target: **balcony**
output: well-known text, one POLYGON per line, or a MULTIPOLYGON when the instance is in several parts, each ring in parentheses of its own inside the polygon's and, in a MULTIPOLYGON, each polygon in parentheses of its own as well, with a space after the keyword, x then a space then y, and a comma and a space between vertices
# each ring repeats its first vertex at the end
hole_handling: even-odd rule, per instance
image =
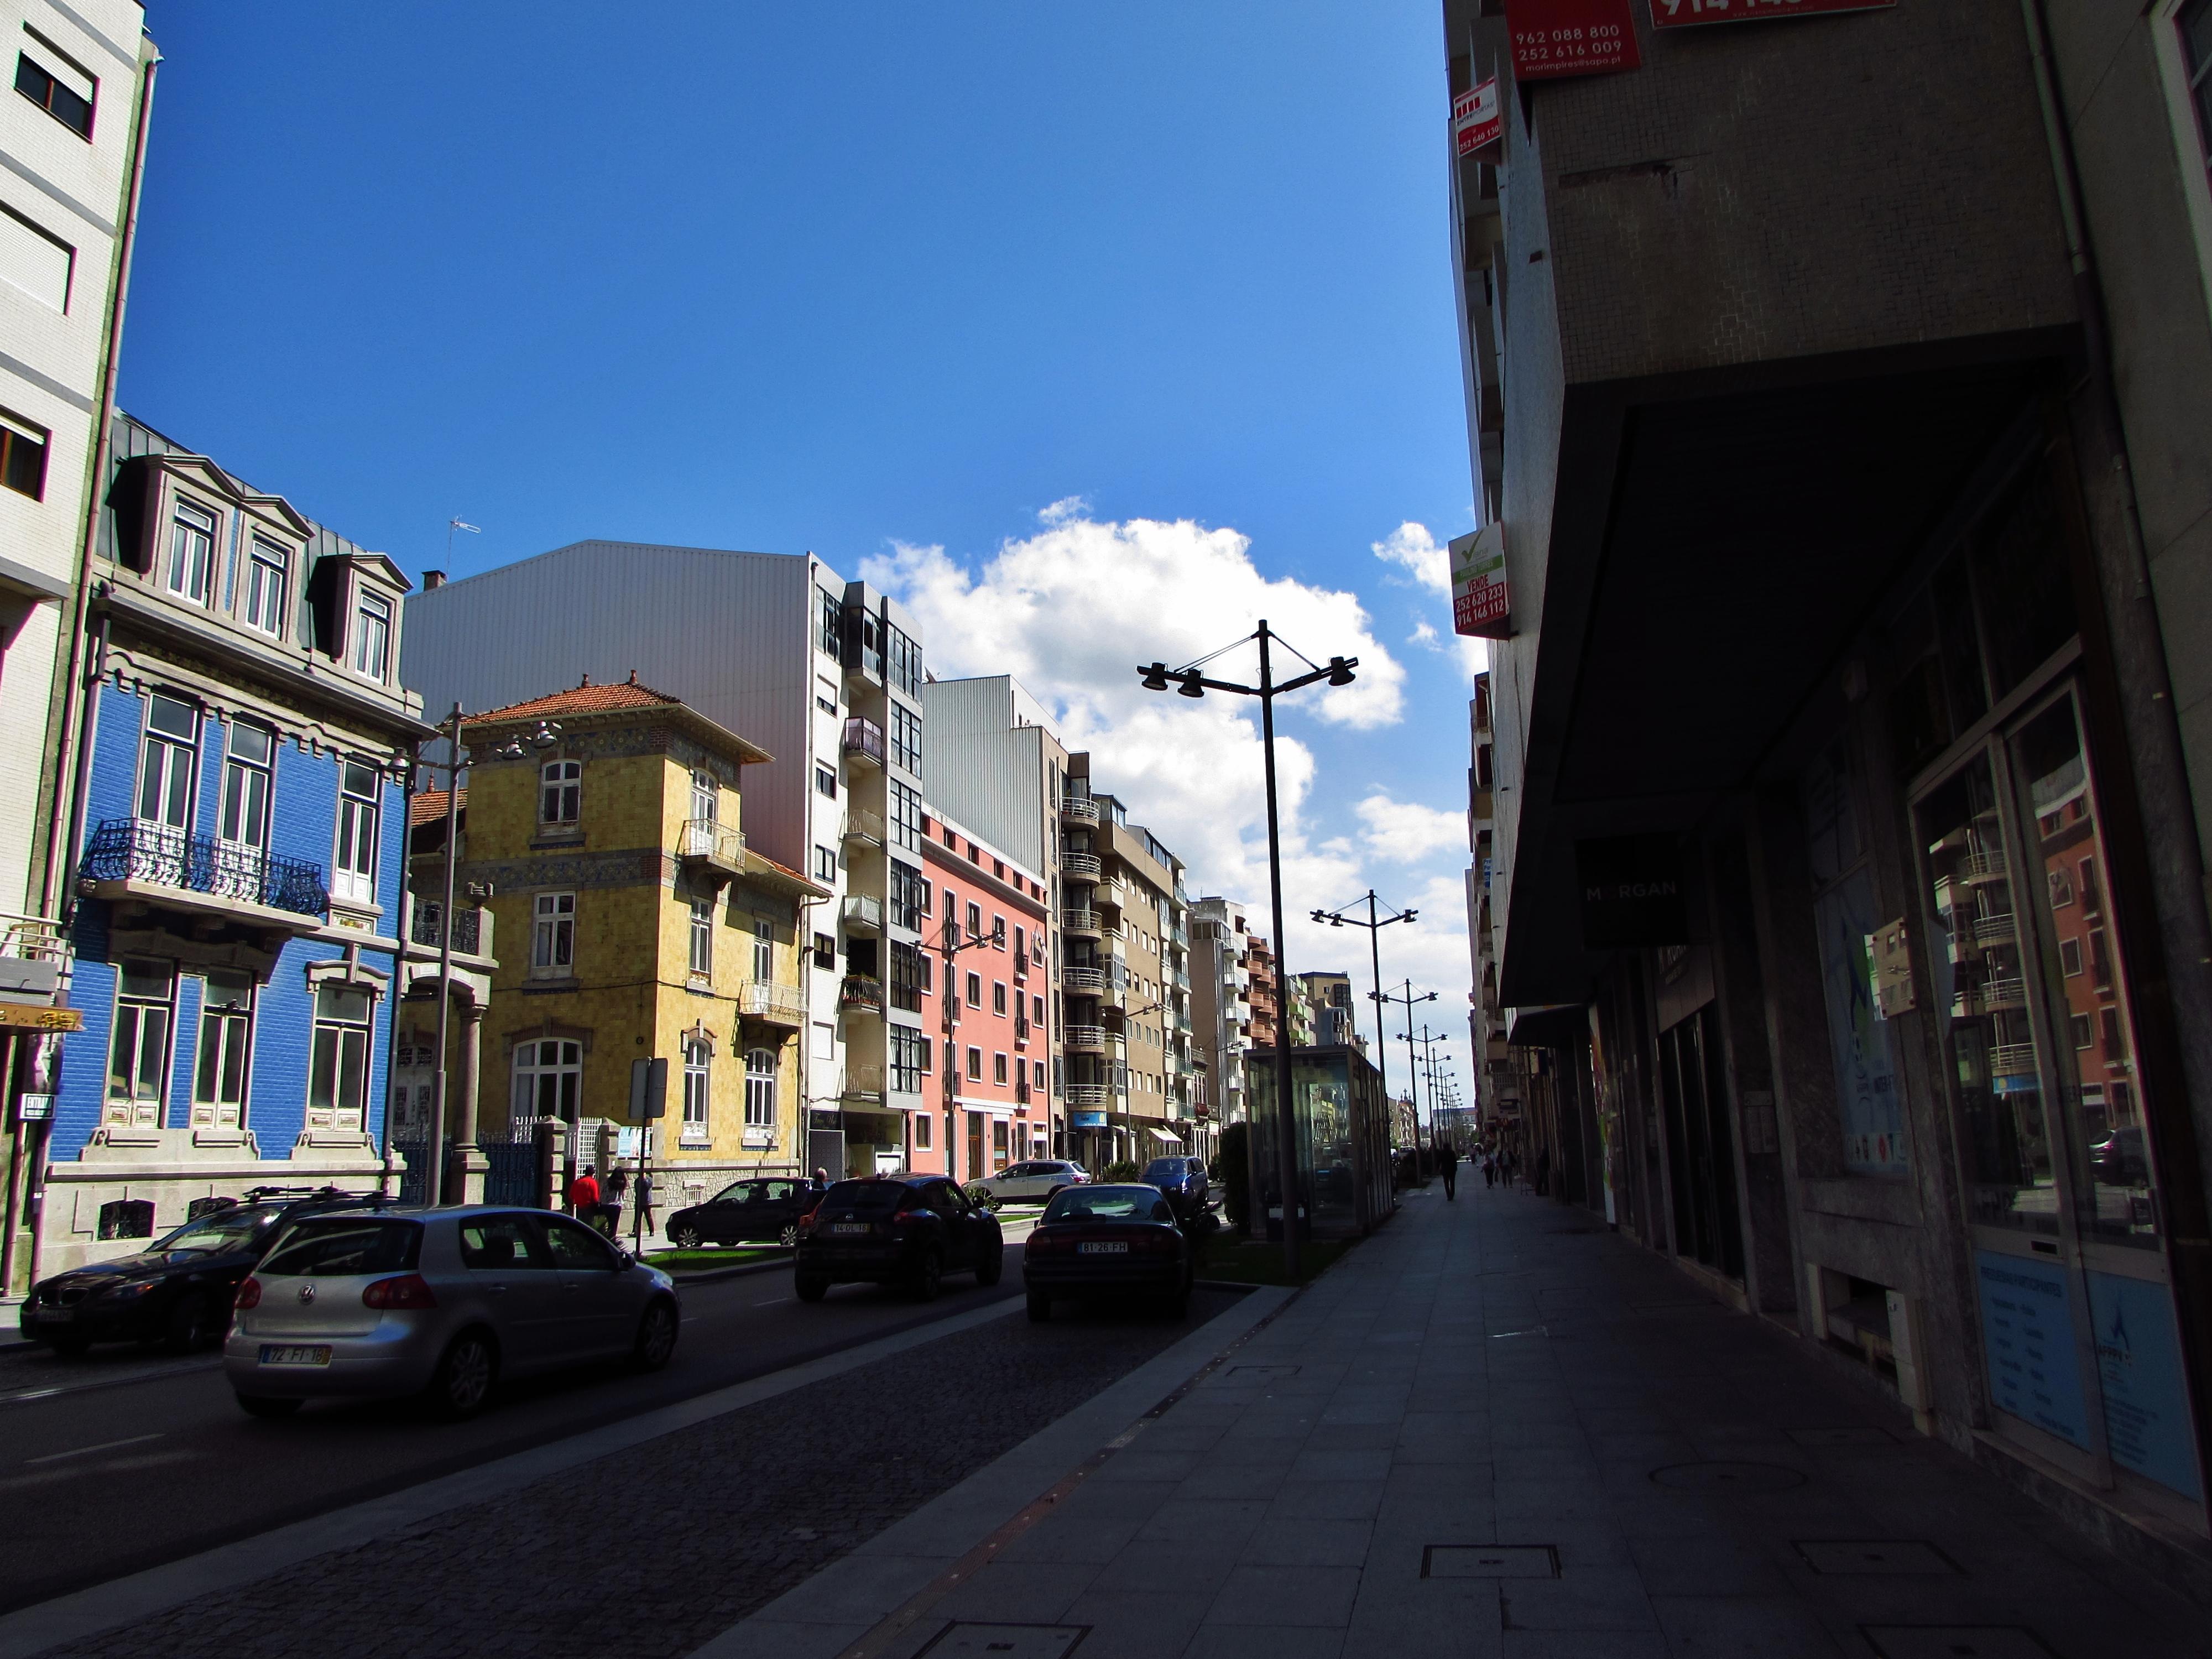
POLYGON ((1032 1099, 1032 1087, 1026 1068, 1015 1079, 1015 1097, 1018 1103, 1026 1104, 1032 1099))
POLYGON ((795 1027, 804 1024, 805 1017, 804 996, 799 988, 774 982, 747 980, 741 984, 738 998, 739 1015, 770 1023, 795 1027))
POLYGON ((872 895, 862 894, 848 894, 841 900, 840 914, 848 930, 877 934, 882 933, 884 922, 884 906, 881 899, 872 895))
POLYGON ((1065 1086, 1064 1094, 1066 1103, 1071 1109, 1109 1109, 1112 1103, 1112 1091, 1108 1085, 1097 1084, 1071 1084, 1065 1086))
POLYGON ((1097 824, 1100 816, 1097 802, 1085 796, 1068 795, 1062 798, 1060 805, 1060 815, 1062 823, 1088 826, 1097 824))
POLYGON ((1017 1015, 1015 1020, 1015 1041, 1018 1045, 1026 1045, 1031 1035, 1032 1025, 1027 1016, 1017 1015))
POLYGON ((1066 908, 1061 914, 1062 933, 1079 937, 1097 938, 1103 924, 1097 912, 1091 908, 1066 908))
POLYGON ((884 825, 881 816, 871 811, 855 807, 848 811, 842 837, 846 841, 880 848, 884 843, 884 825))
MULTIPOLYGON (((457 908, 452 920, 452 951, 459 957, 488 957, 490 954, 491 914, 480 907, 457 908)), ((415 896, 408 937, 409 944, 434 951, 442 946, 439 901, 415 896)))
POLYGON ((884 763, 885 745, 883 730, 877 723, 863 717, 849 717, 843 724, 842 749, 848 757, 880 769, 884 763))
POLYGON ((1108 1048, 1108 1034, 1103 1025, 1070 1025, 1065 1027, 1063 1030, 1064 1047, 1071 1053, 1104 1054, 1108 1048))
POLYGON ((842 1099, 869 1103, 880 1103, 884 1096, 884 1066, 872 1063, 847 1066, 842 1099))
POLYGON ((212 902, 190 903, 187 908, 223 910, 248 908, 319 920, 328 912, 329 898, 321 866, 310 861, 285 858, 143 820, 121 817, 102 822, 93 835, 81 866, 82 878, 94 884, 123 884, 122 891, 101 896, 125 896, 132 886, 161 889, 176 895, 195 895, 212 902))
POLYGON ((880 1012, 884 1007, 884 987, 880 980, 866 975, 848 975, 842 981, 839 996, 839 1012, 861 1011, 880 1012))
POLYGON ((1068 995, 1083 996, 1097 996, 1104 990, 1106 976, 1104 970, 1092 967, 1069 966, 1063 970, 1064 989, 1068 995))
POLYGON ((1103 866, 1100 858, 1092 853, 1069 852, 1062 854, 1061 865, 1063 876, 1066 880, 1084 883, 1096 883, 1101 876, 1103 866))
POLYGON ((740 830, 710 818, 687 819, 679 836, 677 855, 690 876, 728 877, 742 873, 745 864, 745 840, 740 830))
POLYGON ((9 915, 0 916, 5 923, 4 938, 0 938, 0 992, 11 1000, 32 999, 52 1003, 70 961, 69 943, 58 921, 40 917, 9 915))

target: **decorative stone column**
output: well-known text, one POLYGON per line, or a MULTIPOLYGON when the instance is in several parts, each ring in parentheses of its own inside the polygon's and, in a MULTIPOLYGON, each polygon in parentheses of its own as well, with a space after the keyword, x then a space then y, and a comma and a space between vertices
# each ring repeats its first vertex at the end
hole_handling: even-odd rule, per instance
POLYGON ((470 1205, 484 1203, 489 1160, 478 1146, 481 1031, 485 1012, 483 1003, 471 1000, 462 1007, 463 1026, 460 1056, 460 1109, 453 1154, 459 1202, 470 1205))

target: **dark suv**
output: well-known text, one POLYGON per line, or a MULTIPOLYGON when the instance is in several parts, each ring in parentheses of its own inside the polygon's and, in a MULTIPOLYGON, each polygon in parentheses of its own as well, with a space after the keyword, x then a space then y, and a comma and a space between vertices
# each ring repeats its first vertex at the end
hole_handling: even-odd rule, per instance
POLYGON ((1140 1178, 1141 1183, 1158 1188, 1167 1197, 1179 1223, 1188 1229, 1207 1212, 1209 1187, 1205 1160, 1194 1157, 1171 1156, 1155 1158, 1148 1162, 1140 1178))
POLYGON ((732 1244, 752 1242, 778 1243, 788 1248, 797 1243, 799 1219, 818 1202, 821 1190, 806 1179, 787 1177, 737 1181, 704 1203, 678 1211, 667 1218, 665 1236, 678 1249, 695 1249, 703 1243, 732 1244))
POLYGON ((794 1267, 795 1293, 805 1302, 819 1302, 833 1283, 860 1281, 904 1285, 921 1300, 934 1298, 945 1273, 973 1270, 979 1285, 994 1285, 1002 1275, 1004 1242, 998 1219, 943 1176, 903 1176, 843 1181, 829 1187, 818 1205, 799 1223, 794 1267))
POLYGON ((189 1352, 220 1340, 228 1325, 236 1290, 270 1247, 283 1223, 303 1215, 379 1203, 376 1199, 328 1188, 258 1188, 190 1220, 138 1252, 70 1270, 35 1284, 19 1313, 20 1333, 68 1357, 82 1353, 95 1341, 161 1341, 174 1352, 189 1352))

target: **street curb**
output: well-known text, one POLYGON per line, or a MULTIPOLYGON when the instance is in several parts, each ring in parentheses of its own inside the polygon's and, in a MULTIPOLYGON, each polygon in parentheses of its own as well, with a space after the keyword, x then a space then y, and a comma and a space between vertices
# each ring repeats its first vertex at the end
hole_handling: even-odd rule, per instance
POLYGON ((148 1619, 213 1593, 244 1588, 320 1555, 366 1545, 461 1507, 503 1498, 557 1474, 928 1343, 1023 1311, 1023 1298, 1014 1297, 540 1446, 21 1609, 0 1617, 0 1659, 21 1659, 148 1619))
POLYGON ((1237 1285, 1245 1296, 1189 1335, 942 1494, 693 1651, 689 1659, 834 1659, 896 1620, 903 1630, 943 1593, 941 1586, 1037 1514, 1072 1480, 1136 1438, 1143 1425, 1302 1292, 1281 1287, 1237 1285))
POLYGON ((771 1258, 687 1273, 670 1273, 670 1277, 679 1288, 688 1285, 710 1284, 790 1267, 793 1258, 793 1252, 783 1251, 771 1258))

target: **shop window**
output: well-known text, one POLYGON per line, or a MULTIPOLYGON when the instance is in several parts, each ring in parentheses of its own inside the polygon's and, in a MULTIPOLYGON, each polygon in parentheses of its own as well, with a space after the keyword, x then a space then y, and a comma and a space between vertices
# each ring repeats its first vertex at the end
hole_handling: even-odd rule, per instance
POLYGON ((155 1206, 151 1200, 126 1199, 103 1203, 98 1213, 97 1237, 103 1241, 152 1237, 154 1231, 155 1206))

